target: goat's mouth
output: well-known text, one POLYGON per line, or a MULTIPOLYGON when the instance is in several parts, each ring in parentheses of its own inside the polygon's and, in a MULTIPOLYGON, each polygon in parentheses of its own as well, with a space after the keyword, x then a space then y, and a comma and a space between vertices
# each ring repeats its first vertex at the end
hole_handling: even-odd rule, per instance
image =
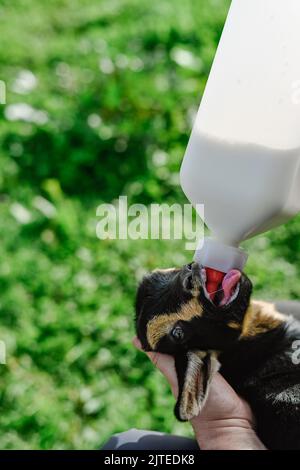
POLYGON ((227 306, 233 302, 238 297, 240 290, 240 284, 242 273, 235 269, 230 270, 222 279, 214 292, 208 292, 206 285, 207 279, 206 267, 201 267, 200 274, 202 287, 204 292, 205 297, 214 305, 219 307, 223 307, 227 306))

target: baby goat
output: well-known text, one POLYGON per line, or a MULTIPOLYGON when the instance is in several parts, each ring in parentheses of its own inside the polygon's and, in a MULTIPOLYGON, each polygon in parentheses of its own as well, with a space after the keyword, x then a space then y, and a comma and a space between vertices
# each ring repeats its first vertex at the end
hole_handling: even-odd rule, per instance
POLYGON ((213 374, 219 369, 221 374, 237 392, 249 402, 256 419, 256 432, 268 449, 300 449, 300 367, 295 360, 295 340, 300 340, 300 323, 291 316, 287 316, 277 311, 273 305, 266 302, 251 300, 252 285, 246 274, 240 273, 230 287, 230 296, 225 299, 221 290, 212 303, 205 286, 206 271, 196 263, 192 263, 180 269, 157 270, 144 277, 138 289, 136 301, 136 330, 144 350, 170 354, 174 356, 179 388, 179 393, 175 409, 175 416, 182 421, 189 420, 200 412, 206 399, 213 374))

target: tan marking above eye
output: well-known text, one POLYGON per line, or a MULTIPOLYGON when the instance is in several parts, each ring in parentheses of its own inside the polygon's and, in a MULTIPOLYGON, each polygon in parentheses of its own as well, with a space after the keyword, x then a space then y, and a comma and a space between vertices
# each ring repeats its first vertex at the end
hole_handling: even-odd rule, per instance
POLYGON ((173 327, 179 320, 188 321, 192 320, 195 317, 201 317, 203 310, 197 299, 193 298, 187 303, 183 305, 179 311, 174 313, 157 315, 148 322, 147 329, 147 339, 149 344, 152 349, 156 349, 155 348, 161 338, 166 335, 171 331, 173 327))

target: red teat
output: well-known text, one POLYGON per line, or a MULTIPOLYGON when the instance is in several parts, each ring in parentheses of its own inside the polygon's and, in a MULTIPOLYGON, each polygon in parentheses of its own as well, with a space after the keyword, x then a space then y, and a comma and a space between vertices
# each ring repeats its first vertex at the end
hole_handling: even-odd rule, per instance
POLYGON ((210 298, 213 302, 216 292, 217 291, 218 291, 220 285, 225 275, 226 274, 222 272, 211 268, 205 268, 206 272, 206 289, 210 296, 210 298))

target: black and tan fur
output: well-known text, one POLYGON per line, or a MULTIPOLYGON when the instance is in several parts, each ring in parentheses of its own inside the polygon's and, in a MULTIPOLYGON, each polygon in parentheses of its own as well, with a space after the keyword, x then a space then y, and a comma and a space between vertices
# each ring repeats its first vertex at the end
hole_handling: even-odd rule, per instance
POLYGON ((257 433, 268 449, 300 449, 300 365, 295 364, 292 358, 294 341, 300 339, 300 323, 293 318, 278 312, 272 304, 260 301, 250 300, 253 285, 244 273, 241 278, 237 297, 225 307, 217 307, 205 296, 200 275, 200 267, 194 263, 180 269, 158 270, 144 277, 139 287, 136 300, 136 324, 137 334, 144 349, 170 354, 174 356, 179 386, 179 394, 175 408, 175 416, 182 421, 189 420, 200 412, 207 397, 210 382, 213 375, 218 369, 235 390, 249 402, 256 418, 257 433))

